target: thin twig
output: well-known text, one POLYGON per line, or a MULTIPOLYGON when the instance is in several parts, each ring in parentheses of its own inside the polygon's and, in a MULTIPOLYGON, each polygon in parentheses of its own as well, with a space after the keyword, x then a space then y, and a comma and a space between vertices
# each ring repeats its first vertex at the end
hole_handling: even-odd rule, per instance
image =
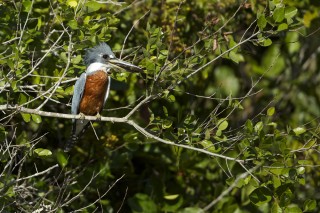
POLYGON ((230 193, 232 189, 234 189, 240 180, 244 179, 245 178, 249 175, 249 173, 253 172, 259 168, 261 166, 259 165, 258 165, 253 168, 249 170, 248 170, 237 177, 233 183, 224 191, 215 199, 205 207, 203 209, 204 211, 208 211, 210 209, 216 204, 224 197, 230 193))

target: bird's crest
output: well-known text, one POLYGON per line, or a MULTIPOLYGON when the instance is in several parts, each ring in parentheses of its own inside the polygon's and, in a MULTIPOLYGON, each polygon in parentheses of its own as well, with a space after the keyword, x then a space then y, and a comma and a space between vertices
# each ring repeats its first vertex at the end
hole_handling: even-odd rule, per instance
POLYGON ((92 63, 97 62, 103 62, 103 60, 102 56, 106 54, 108 55, 112 55, 115 59, 115 56, 111 49, 109 45, 103 42, 96 46, 92 48, 87 49, 86 52, 84 59, 85 64, 88 66, 92 63))

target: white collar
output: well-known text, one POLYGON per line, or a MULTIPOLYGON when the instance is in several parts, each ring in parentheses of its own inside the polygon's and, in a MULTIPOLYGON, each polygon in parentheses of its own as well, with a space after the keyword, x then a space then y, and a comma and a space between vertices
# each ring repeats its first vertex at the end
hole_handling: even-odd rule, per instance
POLYGON ((86 73, 89 74, 99 70, 106 72, 108 72, 110 68, 111 67, 107 65, 99 62, 95 62, 91 64, 90 64, 88 68, 86 69, 86 73))

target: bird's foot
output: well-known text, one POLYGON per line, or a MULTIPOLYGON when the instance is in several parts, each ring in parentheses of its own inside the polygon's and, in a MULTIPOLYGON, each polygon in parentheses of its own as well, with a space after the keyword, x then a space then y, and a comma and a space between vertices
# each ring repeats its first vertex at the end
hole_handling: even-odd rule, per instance
POLYGON ((102 116, 101 117, 100 113, 97 113, 96 118, 97 121, 100 121, 102 116))
POLYGON ((84 120, 85 118, 85 114, 84 114, 80 112, 79 115, 80 115, 80 119, 84 120))

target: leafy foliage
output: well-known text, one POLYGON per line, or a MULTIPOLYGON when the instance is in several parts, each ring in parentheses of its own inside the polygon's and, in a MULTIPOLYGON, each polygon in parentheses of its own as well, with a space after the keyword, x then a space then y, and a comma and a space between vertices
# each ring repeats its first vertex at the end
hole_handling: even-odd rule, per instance
POLYGON ((62 1, 24 0, 0 3, 0 98, 1 120, 0 129, 1 153, 0 206, 4 211, 46 212, 93 211, 157 212, 319 212, 319 136, 320 99, 319 48, 319 15, 320 5, 302 1, 232 1, 133 1, 129 3, 110 1, 82 1, 74 0, 62 1), (70 135, 72 119, 64 119, 69 112, 74 83, 84 70, 83 57, 85 49, 101 42, 109 43, 116 55, 143 68, 144 74, 113 73, 112 89, 103 116, 115 117, 114 122, 95 122, 69 155, 61 149, 70 135))

